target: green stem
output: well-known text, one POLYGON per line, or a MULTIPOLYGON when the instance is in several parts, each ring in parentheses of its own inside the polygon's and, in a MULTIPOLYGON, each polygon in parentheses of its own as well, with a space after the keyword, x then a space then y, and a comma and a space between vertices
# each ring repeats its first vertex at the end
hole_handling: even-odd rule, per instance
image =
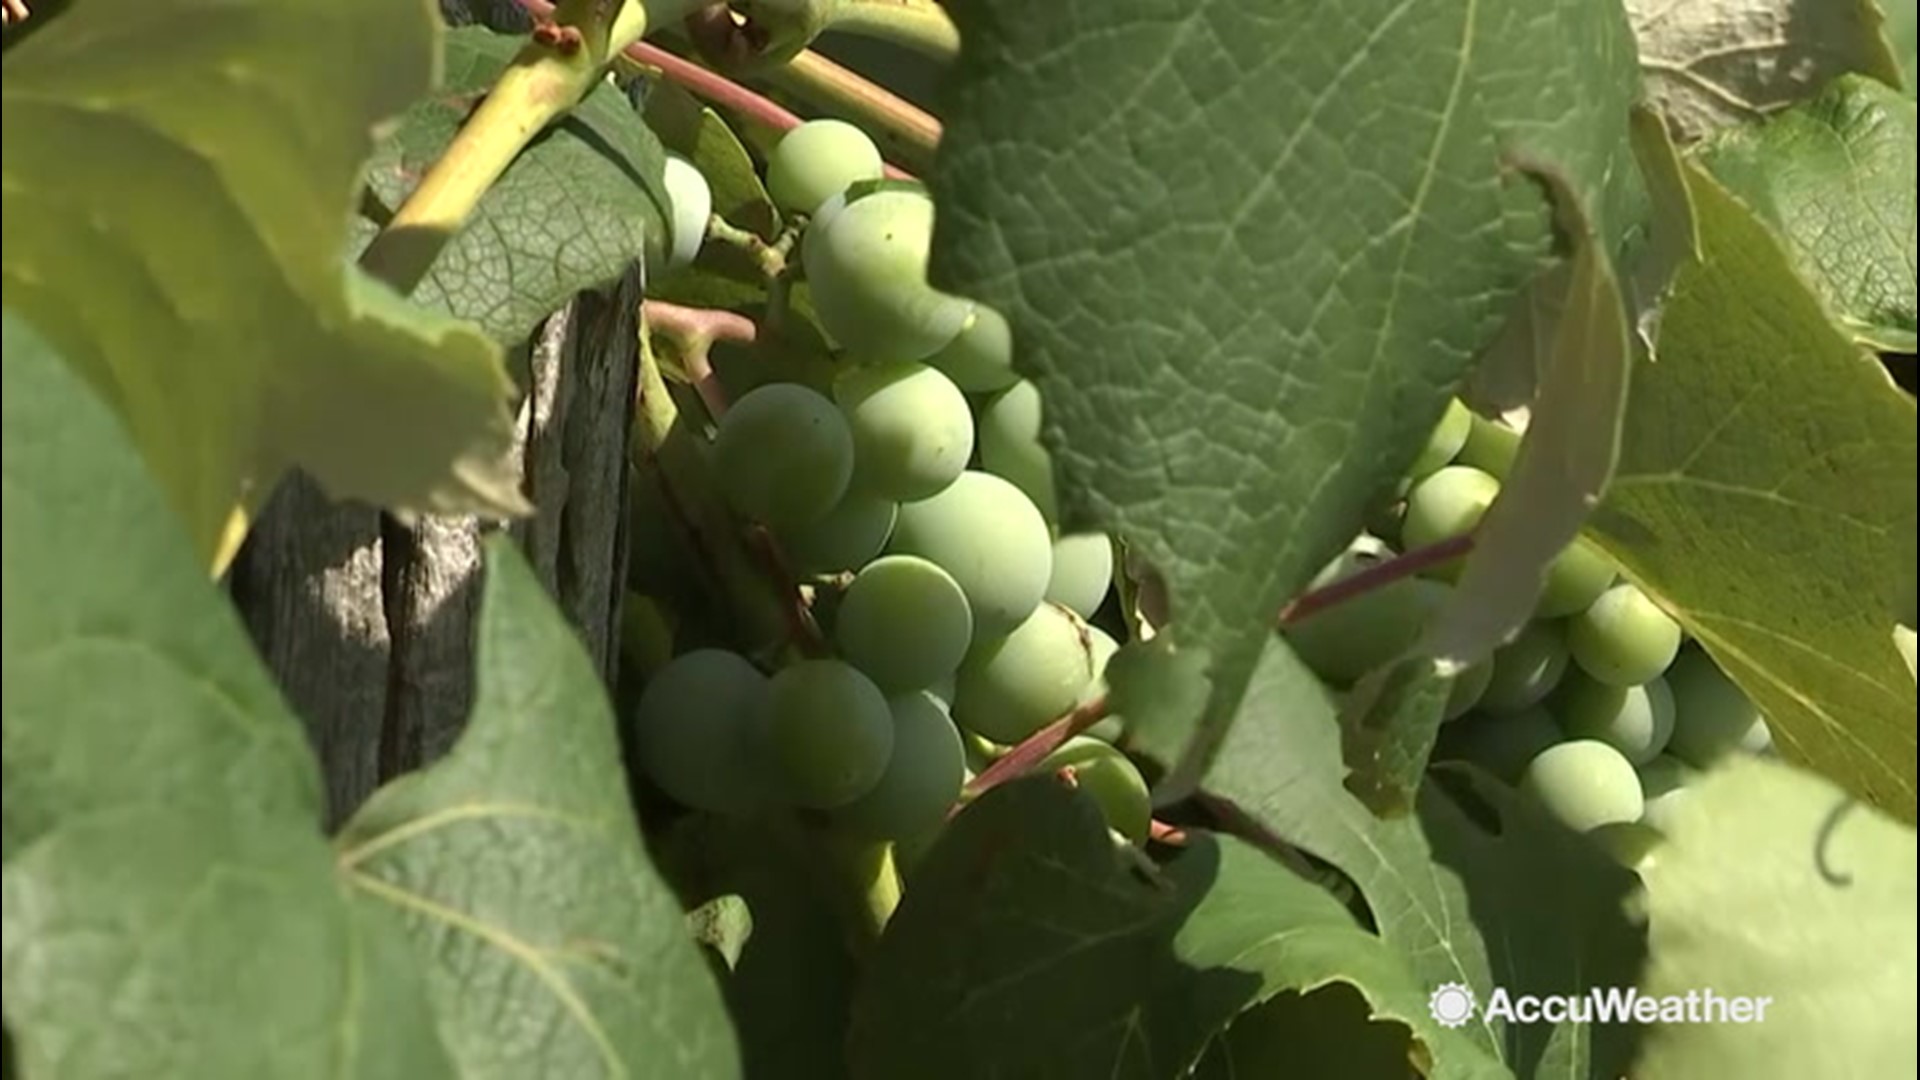
POLYGON ((832 7, 826 25, 828 29, 888 41, 940 61, 951 62, 958 54, 961 42, 958 30, 943 8, 932 0, 842 0, 832 7))
POLYGON ((914 169, 925 170, 931 165, 943 130, 939 119, 873 82, 811 50, 805 50, 784 65, 766 72, 762 77, 779 92, 844 119, 856 122, 879 136, 893 156, 897 156, 914 169))

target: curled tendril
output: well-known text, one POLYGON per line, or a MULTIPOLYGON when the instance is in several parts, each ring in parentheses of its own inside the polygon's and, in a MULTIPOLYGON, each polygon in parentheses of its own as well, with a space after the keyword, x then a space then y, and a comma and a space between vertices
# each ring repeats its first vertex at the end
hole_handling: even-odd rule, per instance
POLYGON ((1815 844, 1815 861, 1817 870, 1825 880, 1831 884, 1842 887, 1851 886, 1854 876, 1849 872, 1835 870, 1828 863, 1829 848, 1843 818, 1857 804, 1851 799, 1842 799, 1828 814, 1817 834, 1815 844))

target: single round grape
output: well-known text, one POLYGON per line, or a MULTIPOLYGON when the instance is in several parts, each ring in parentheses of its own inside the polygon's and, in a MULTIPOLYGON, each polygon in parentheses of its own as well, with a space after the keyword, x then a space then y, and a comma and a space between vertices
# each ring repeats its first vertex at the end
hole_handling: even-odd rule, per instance
POLYGON ((1674 661, 1682 640, 1680 627, 1641 590, 1627 582, 1608 590, 1586 610, 1570 620, 1566 643, 1576 663, 1591 677, 1618 687, 1642 684, 1664 673, 1674 661))
POLYGON ((840 345, 858 355, 896 360, 924 360, 954 340, 974 308, 969 301, 936 291, 925 280, 934 216, 933 202, 919 191, 885 188, 847 202, 821 230, 811 226, 801 254, 815 313, 823 329, 840 345))
POLYGON ((1518 712, 1538 704, 1559 684, 1569 665, 1569 653, 1561 623, 1535 621, 1528 624, 1513 641, 1494 651, 1492 676, 1480 702, 1481 709, 1498 714, 1518 712))
POLYGON ((693 262, 703 244, 712 211, 712 192, 706 178, 692 163, 677 155, 668 154, 664 163, 664 183, 672 211, 668 268, 677 268, 693 262))
MULTIPOLYGON (((1347 685, 1402 654, 1412 646, 1431 617, 1445 601, 1452 588, 1442 582, 1408 576, 1346 600, 1285 626, 1284 635, 1301 659, 1324 680, 1335 685, 1347 685)), ((1361 545, 1351 548, 1321 572, 1314 582, 1316 588, 1344 579, 1378 560, 1361 545)))
POLYGON ((1571 740, 1548 748, 1536 755, 1523 774, 1521 789, 1537 800, 1552 816, 1574 831, 1586 832, 1609 824, 1635 822, 1643 815, 1643 797, 1635 769, 1615 748, 1596 740, 1571 740))
POLYGON ((1410 550, 1468 533, 1476 526, 1499 492, 1500 482, 1492 476, 1470 466, 1452 465, 1443 468, 1415 484, 1409 492, 1401 531, 1403 545, 1410 550))
POLYGON ((833 824, 853 835, 876 841, 916 836, 937 828, 960 793, 966 768, 960 733, 939 703, 923 691, 890 698, 889 705, 893 721, 893 748, 883 775, 869 792, 831 814, 833 824))
POLYGON ((850 488, 826 516, 808 525, 782 533, 784 551, 796 570, 808 574, 828 574, 850 571, 862 566, 880 553, 891 536, 899 506, 893 501, 850 488))
POLYGON ((843 415, 827 397, 798 384, 778 383, 762 386, 740 397, 720 418, 713 446, 713 460, 720 487, 737 512, 782 531, 801 528, 826 517, 848 490, 853 469, 854 443, 843 415))
POLYGON ((1002 744, 1016 744, 1073 708, 1094 678, 1092 644, 1083 621, 1062 606, 1048 603, 1040 605, 1027 619, 1005 637, 980 642, 959 668, 954 705, 955 719, 970 730, 1002 744))
POLYGON ((1664 837, 1660 832, 1643 823, 1633 822, 1622 822, 1600 826, 1589 834, 1618 865, 1642 875, 1655 864, 1659 850, 1664 843, 1664 837))
POLYGON ((1577 614, 1591 607, 1615 582, 1617 575, 1612 563, 1598 547, 1584 537, 1578 537, 1548 565, 1542 594, 1535 613, 1538 618, 1561 618, 1577 614))
POLYGON ((1510 472, 1522 438, 1521 434, 1502 422, 1474 414, 1470 418, 1470 426, 1467 439, 1456 458, 1457 463, 1477 468, 1503 481, 1510 472))
POLYGON ((658 787, 677 802, 694 809, 733 815, 749 814, 768 801, 768 781, 758 749, 759 729, 769 696, 769 679, 740 655, 717 649, 700 649, 683 654, 662 667, 648 681, 632 718, 635 751, 644 772, 658 787))
POLYGON ((881 178, 884 166, 877 146, 858 126, 835 119, 818 119, 805 122, 786 132, 768 155, 766 177, 768 194, 781 210, 803 214, 813 214, 822 203, 860 181, 881 178))
POLYGON ((966 471, 945 490, 928 499, 902 504, 888 548, 894 553, 916 555, 937 564, 954 578, 965 594, 973 614, 976 635, 983 638, 1005 634, 1028 618, 1042 602, 1051 573, 1051 539, 1045 522, 1029 500, 1009 482, 985 472, 966 471))
POLYGON ((1114 568, 1113 546, 1109 537, 1101 533, 1066 534, 1054 540, 1052 547, 1052 570, 1045 598, 1067 607, 1083 618, 1090 618, 1103 602, 1112 584, 1114 568))
POLYGON ((1489 658, 1463 669, 1453 678, 1443 715, 1443 721, 1450 721, 1460 718, 1476 707, 1491 682, 1494 669, 1493 661, 1489 658))
POLYGON ((977 440, 981 468, 1006 479, 1025 493, 1050 524, 1058 520, 1056 484, 1050 457, 1040 441, 1041 401, 1038 389, 1031 381, 1021 380, 990 398, 982 407, 977 418, 977 440))
POLYGON ((855 486, 897 501, 921 500, 942 491, 964 471, 975 447, 973 418, 964 395, 944 374, 921 363, 905 361, 859 367, 837 379, 833 395, 846 416, 855 444, 855 486))
POLYGON ((1472 714, 1443 728, 1435 752, 1436 760, 1460 760, 1476 764, 1509 785, 1517 785, 1534 756, 1562 741, 1563 734, 1550 715, 1542 708, 1538 706, 1509 715, 1494 715, 1482 712, 1472 714))
POLYGON ((1409 476, 1416 480, 1429 476, 1452 462, 1466 443, 1471 427, 1473 414, 1457 399, 1450 399, 1447 408, 1409 471, 1409 476))
POLYGON ((972 643, 973 621, 966 597, 951 575, 930 561, 915 556, 893 555, 877 559, 860 570, 842 597, 835 622, 834 640, 841 655, 872 679, 883 692, 894 694, 926 688, 955 673, 972 643))
POLYGON ((1568 675, 1557 690, 1552 705, 1562 727, 1572 738, 1597 740, 1611 745, 1637 767, 1652 760, 1664 750, 1674 730, 1675 712, 1673 696, 1665 680, 1658 677, 1636 687, 1615 687, 1576 673, 1568 675))
POLYGON ((865 675, 839 660, 803 660, 780 671, 770 681, 766 723, 772 756, 793 802, 804 807, 827 809, 845 806, 870 791, 884 774, 892 751, 894 723, 886 698, 865 675))
POLYGON ((1084 736, 1076 736, 1063 744, 1040 762, 1035 771, 1040 775, 1057 774, 1070 768, 1073 786, 1094 799, 1109 828, 1136 844, 1144 844, 1148 838, 1151 819, 1151 801, 1148 786, 1139 771, 1126 756, 1105 742, 1084 736))
MULTIPOLYGON (((1115 639, 1097 626, 1088 623, 1086 627, 1092 661, 1093 677, 1076 703, 1077 708, 1107 694, 1108 688, 1105 678, 1106 667, 1121 646, 1115 639)), ((1086 735, 1111 744, 1117 742, 1124 731, 1124 721, 1120 716, 1109 713, 1085 731, 1086 735)))
POLYGON ((1689 791, 1698 774, 1683 762, 1669 754, 1661 754, 1637 769, 1642 785, 1644 805, 1642 822, 1664 832, 1671 832, 1679 811, 1689 796, 1689 791))
POLYGON ((1704 651, 1691 647, 1678 657, 1666 676, 1674 699, 1674 728, 1669 750, 1674 757, 1703 770, 1734 754, 1756 754, 1770 746, 1771 737, 1760 711, 1737 685, 1727 677, 1704 651))
POLYGON ((961 330, 954 340, 926 359, 928 364, 944 372, 964 391, 978 393, 998 391, 1014 384, 1018 378, 1012 365, 1012 343, 1010 326, 1000 312, 977 302, 961 330))

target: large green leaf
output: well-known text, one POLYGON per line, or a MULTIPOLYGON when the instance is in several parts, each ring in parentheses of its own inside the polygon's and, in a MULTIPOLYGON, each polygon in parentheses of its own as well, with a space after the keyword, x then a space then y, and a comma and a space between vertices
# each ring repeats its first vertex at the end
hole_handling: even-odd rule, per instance
POLYGON ((214 558, 235 503, 259 498, 287 466, 303 467, 333 493, 419 511, 516 511, 524 506, 504 457, 511 444, 510 391, 496 348, 467 326, 414 308, 339 260, 374 123, 393 116, 429 88, 437 52, 435 15, 426 0, 88 0, 7 54, 0 89, 5 155, 0 204, 7 222, 0 257, 5 303, 32 321, 119 413, 203 558, 214 558))
POLYGON ((1658 360, 1638 364, 1617 476, 1593 524, 1593 535, 1693 634, 1766 713, 1782 754, 1820 770, 1864 799, 1909 822, 1915 815, 1915 684, 1893 642, 1895 618, 1911 618, 1915 568, 1915 405, 1831 323, 1767 228, 1709 176, 1688 167, 1701 233, 1703 260, 1681 272, 1663 318, 1658 360))
POLYGON ((1182 1075, 1238 1012, 1279 992, 1346 983, 1361 991, 1381 1020, 1413 1028, 1438 1077, 1500 1077, 1504 1071, 1464 1035, 1438 1026, 1427 1013, 1427 992, 1402 957, 1358 923, 1329 893, 1242 841, 1199 832, 1165 868, 1165 879, 1149 879, 1117 851, 1094 804, 1045 778, 997 788, 956 820, 920 867, 871 964, 857 1004, 851 1047, 857 1077, 1131 1077, 1147 1080, 1182 1075))
POLYGON ((1909 0, 1883 0, 1882 5, 1886 20, 1885 32, 1903 74, 1904 89, 1909 97, 1914 97, 1916 89, 1916 80, 1920 80, 1920 65, 1916 61, 1916 47, 1917 31, 1920 27, 1920 6, 1909 0))
MULTIPOLYGON (((525 340, 537 323, 577 293, 612 281, 630 264, 660 250, 672 215, 662 176, 664 157, 659 143, 620 90, 602 82, 562 121, 534 141, 487 193, 462 231, 446 245, 413 295, 416 302, 475 321, 500 343, 509 347, 525 340)), ((444 39, 445 76, 433 94, 415 103, 377 149, 367 172, 368 187, 387 214, 395 210, 457 133, 469 111, 521 49, 525 39, 471 27, 450 31, 444 39)))
POLYGON ((1915 832, 1864 806, 1823 780, 1777 764, 1745 760, 1705 777, 1681 805, 1664 846, 1645 873, 1651 929, 1651 961, 1641 987, 1649 996, 1682 995, 1701 990, 1770 999, 1761 1019, 1748 1023, 1663 1024, 1653 1029, 1634 1075, 1649 1080, 1686 1080, 1706 1076, 1737 1076, 1754 1080, 1799 1080, 1806 1077, 1888 1077, 1916 1075, 1916 939, 1917 865, 1915 832))
POLYGON ((1916 266, 1916 102, 1878 81, 1850 75, 1834 82, 1819 96, 1760 125, 1732 129, 1703 148, 1700 161, 1717 180, 1781 234, 1793 262, 1855 340, 1880 351, 1913 353, 1916 340, 1916 266))
POLYGON ((1639 224, 1641 195, 1626 132, 1636 88, 1630 31, 1619 8, 1586 0, 1484 0, 1471 4, 1236 2, 1229 3, 978 0, 955 10, 968 45, 955 68, 935 189, 941 212, 932 265, 937 284, 1001 307, 1013 323, 1020 367, 1037 375, 1045 402, 1045 436, 1062 476, 1064 525, 1096 523, 1118 532, 1166 578, 1173 616, 1167 643, 1202 664, 1212 684, 1203 724, 1121 703, 1146 751, 1176 763, 1164 792, 1190 789, 1234 713, 1277 609, 1357 531, 1366 505, 1412 460, 1469 362, 1546 256, 1551 229, 1538 191, 1505 168, 1508 155, 1561 169, 1601 224, 1609 253, 1639 224))
POLYGON ((1248 1080, 1265 1077, 1303 1076, 1395 1080, 1409 1079, 1407 1029, 1371 1018, 1366 999, 1342 983, 1309 994, 1283 993, 1242 1014, 1210 1047, 1193 1074, 1196 1080, 1248 1080))
MULTIPOLYGON (((1632 19, 1649 96, 1672 123, 1680 140, 1690 142, 1722 127, 1754 120, 1817 94, 1832 79, 1853 71, 1897 84, 1901 77, 1897 62, 1881 32, 1882 17, 1875 0, 1625 0, 1632 19)), ((1912 0, 1889 0, 1896 9, 1905 4, 1911 26, 1912 0)))
POLYGON ((489 541, 487 582, 481 604, 474 711, 462 738, 443 761, 377 791, 338 837, 339 864, 353 886, 401 914, 426 975, 441 1029, 465 1077, 722 1077, 739 1073, 738 1054, 717 988, 685 926, 678 901, 659 879, 643 850, 622 771, 613 717, 586 653, 509 539, 489 541))

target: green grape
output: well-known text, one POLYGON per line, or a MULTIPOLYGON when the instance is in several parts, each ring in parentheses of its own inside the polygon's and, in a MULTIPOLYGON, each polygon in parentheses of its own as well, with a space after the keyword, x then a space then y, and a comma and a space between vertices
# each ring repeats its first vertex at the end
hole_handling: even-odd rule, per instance
POLYGON ((810 227, 802 258, 815 314, 824 330, 840 345, 858 355, 895 360, 924 360, 953 341, 974 309, 969 301, 939 292, 928 285, 925 278, 934 218, 933 202, 919 191, 883 188, 852 199, 834 213, 824 228, 810 227))
POLYGON ((1674 696, 1674 728, 1669 751, 1673 756, 1700 769, 1708 768, 1731 755, 1760 753, 1771 745, 1771 737, 1761 713, 1744 692, 1726 676, 1704 651, 1692 647, 1680 655, 1669 670, 1667 680, 1674 696))
POLYGON ((804 122, 786 133, 767 157, 766 190, 780 210, 812 215, 823 203, 856 182, 881 178, 884 170, 881 154, 871 139, 858 126, 832 118, 804 122))
POLYGON ((1009 482, 984 472, 966 471, 944 491, 928 499, 902 504, 888 548, 894 553, 921 556, 946 570, 962 588, 973 614, 975 634, 984 639, 1007 633, 1027 619, 1042 602, 1051 573, 1051 540, 1045 521, 1027 498, 1009 482))
POLYGON ((1401 531, 1403 545, 1408 549, 1424 547, 1472 531, 1499 492, 1500 484, 1493 476, 1469 466, 1453 465, 1443 468, 1415 484, 1409 492, 1401 531))
POLYGON ((672 210, 672 220, 670 229, 671 245, 667 264, 669 269, 681 267, 693 262, 703 244, 712 210, 712 192, 707 180, 692 163, 676 154, 667 154, 664 165, 664 183, 672 210))
POLYGON ((1526 768, 1520 788, 1535 799, 1554 817, 1574 831, 1585 832, 1610 824, 1639 821, 1643 811, 1643 797, 1635 769, 1615 748, 1595 740, 1570 740, 1548 748, 1536 755, 1526 768))
POLYGON ((1474 414, 1470 416, 1470 427, 1467 439, 1456 458, 1457 463, 1477 468, 1503 481, 1508 475, 1518 451, 1522 436, 1504 423, 1474 414))
POLYGON ((1638 686, 1616 687, 1579 674, 1570 674, 1557 690, 1552 705, 1563 728, 1571 738, 1597 740, 1611 745, 1636 766, 1652 761, 1665 748, 1674 731, 1675 711, 1673 695, 1664 679, 1656 678, 1638 686))
POLYGON ((1563 740, 1562 732, 1549 714, 1537 706, 1507 716, 1477 712, 1443 728, 1436 749, 1436 760, 1459 760, 1473 763, 1510 785, 1517 785, 1534 756, 1563 740))
POLYGON ((1451 463, 1465 445, 1471 428, 1472 414, 1458 399, 1450 399, 1447 408, 1409 472, 1409 476, 1416 480, 1426 477, 1451 463))
POLYGON ((952 341, 928 358, 927 363, 947 374, 962 390, 972 393, 983 393, 1001 390, 1015 383, 1018 377, 1013 368, 1011 330, 1006 320, 998 311, 983 304, 976 304, 960 332, 952 341))
POLYGON ((1589 834, 1609 856, 1621 866, 1642 875, 1655 864, 1658 852, 1664 841, 1663 835, 1655 829, 1639 822, 1618 822, 1598 827, 1589 834))
POLYGON ((1613 564, 1598 547, 1584 537, 1578 537, 1548 565, 1542 594, 1535 613, 1538 618, 1561 618, 1577 614, 1591 607, 1615 582, 1617 576, 1613 564))
MULTIPOLYGON (((1120 648, 1119 642, 1099 627, 1088 624, 1086 628, 1092 662, 1093 677, 1076 703, 1077 708, 1107 694, 1108 687, 1104 677, 1107 665, 1120 648)), ((1107 714, 1084 733, 1107 743, 1116 743, 1124 732, 1124 721, 1119 715, 1107 714)))
POLYGON ((1114 565, 1112 542, 1104 533, 1069 534, 1055 539, 1052 546, 1052 571, 1044 598, 1068 607, 1083 618, 1091 618, 1101 605, 1112 584, 1114 565))
POLYGON ((1460 718, 1476 707, 1490 684, 1494 669, 1493 660, 1487 659, 1465 668, 1454 677, 1443 714, 1443 721, 1450 721, 1460 718))
POLYGON ((928 687, 923 691, 933 696, 937 700, 951 713, 952 705, 957 689, 957 668, 928 687))
POLYGON ((1668 754, 1661 754, 1638 768, 1644 799, 1643 822, 1666 833, 1671 831, 1677 815, 1689 796, 1689 791, 1698 774, 1682 761, 1668 754))
MULTIPOLYGON (((1282 632, 1299 657, 1324 680, 1337 685, 1346 685, 1395 658, 1411 646, 1451 591, 1450 585, 1419 577, 1403 578, 1341 602, 1288 625, 1282 632)), ((1314 588, 1324 587, 1366 568, 1377 560, 1368 550, 1378 544, 1366 537, 1324 569, 1315 580, 1314 588)))
POLYGON ((893 747, 885 771, 873 788, 853 802, 830 813, 833 825, 851 834, 875 841, 917 836, 937 828, 959 795, 967 768, 960 735, 941 704, 923 691, 891 698, 889 705, 893 721, 893 747))
POLYGON ((1092 647, 1085 623, 1062 606, 1048 603, 1040 605, 1025 621, 1003 638, 986 640, 976 646, 959 668, 954 706, 955 718, 969 730, 1002 744, 1016 744, 1073 708, 1094 678, 1092 647))
POLYGON ((1041 401, 1038 389, 1031 381, 1021 380, 990 398, 982 407, 977 418, 977 440, 981 468, 1006 479, 1024 492, 1050 524, 1058 520, 1056 484, 1050 457, 1040 441, 1041 401))
POLYGON ((973 417, 963 394, 946 376, 922 363, 905 361, 875 364, 851 371, 837 379, 833 394, 848 421, 855 445, 855 486, 897 501, 920 500, 941 492, 959 476, 972 456, 974 443, 973 417))
POLYGON ((883 550, 893 530, 898 508, 894 501, 850 489, 826 516, 808 525, 782 533, 784 551, 796 570, 805 574, 831 574, 853 570, 868 562, 883 550))
POLYGON ((1642 684, 1664 673, 1674 661, 1682 640, 1680 626, 1639 589, 1627 582, 1608 589, 1592 606, 1570 620, 1566 643, 1575 662, 1591 677, 1619 687, 1642 684))
POLYGON ((667 795, 691 809, 744 816, 767 802, 767 780, 757 748, 770 681, 742 656, 719 649, 700 649, 676 657, 649 678, 632 719, 635 753, 644 772, 667 795))
POLYGON ((803 660, 782 670, 771 679, 767 709, 767 732, 773 760, 793 802, 803 807, 830 809, 847 805, 871 790, 884 774, 893 748, 894 721, 885 696, 864 674, 836 659, 803 660))
POLYGON ((883 692, 895 694, 926 688, 954 674, 969 649, 974 625, 966 597, 953 577, 934 563, 915 556, 891 555, 876 560, 860 570, 840 600, 833 638, 841 655, 867 675, 883 692))
POLYGON ((1480 702, 1480 707, 1492 713, 1512 713, 1527 709, 1541 702, 1558 685, 1569 666, 1569 652, 1560 623, 1535 621, 1528 624, 1514 640, 1494 652, 1492 676, 1480 702))
POLYGON ((1144 844, 1148 838, 1151 820, 1151 801, 1148 787, 1139 771, 1126 756, 1105 742, 1084 736, 1078 736, 1065 742, 1036 766, 1036 772, 1043 775, 1071 768, 1074 787, 1093 798, 1108 826, 1135 844, 1144 844))
POLYGON ((777 383, 762 386, 741 397, 721 416, 713 445, 713 461, 721 489, 738 512, 780 531, 802 528, 826 516, 848 490, 853 468, 853 439, 843 416, 830 400, 813 390, 795 384, 777 383))

